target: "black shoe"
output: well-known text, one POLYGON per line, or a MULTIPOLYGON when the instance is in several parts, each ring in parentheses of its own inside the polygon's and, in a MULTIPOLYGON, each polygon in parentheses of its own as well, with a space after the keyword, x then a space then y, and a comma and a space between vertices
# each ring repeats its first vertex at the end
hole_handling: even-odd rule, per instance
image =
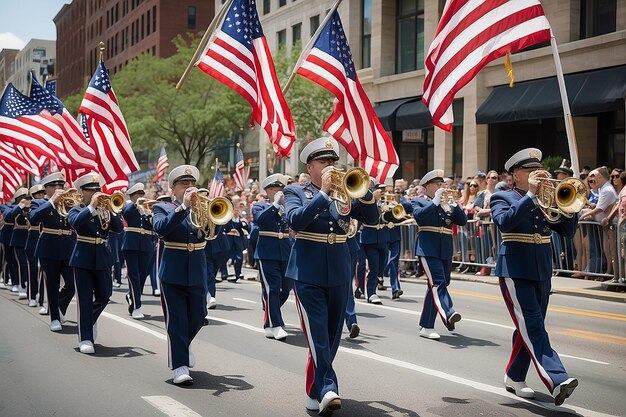
POLYGON ((454 331, 455 329, 455 323, 456 323, 460 321, 462 317, 461 316, 458 312, 454 312, 447 321, 446 327, 447 327, 449 331, 454 331))
POLYGON ((393 291, 392 294, 392 299, 399 299, 400 297, 399 291, 393 291))
POLYGON ((349 337, 352 338, 357 338, 360 333, 360 328, 357 323, 353 323, 350 330, 349 337))
POLYGON ((134 310, 134 307, 132 299, 129 292, 125 294, 126 301, 128 304, 128 311, 131 315, 134 310))
POLYGON ((554 392, 555 394, 555 405, 558 406, 562 405, 565 400, 571 395, 574 390, 578 385, 577 379, 573 378, 569 378, 558 386, 556 388, 554 392))
POLYGON ((382 280, 378 280, 378 282, 377 289, 380 290, 385 290, 388 288, 384 285, 384 281, 382 280))
POLYGON ((354 293, 354 297, 357 299, 361 299, 363 296, 363 295, 362 291, 358 288, 356 288, 354 293))

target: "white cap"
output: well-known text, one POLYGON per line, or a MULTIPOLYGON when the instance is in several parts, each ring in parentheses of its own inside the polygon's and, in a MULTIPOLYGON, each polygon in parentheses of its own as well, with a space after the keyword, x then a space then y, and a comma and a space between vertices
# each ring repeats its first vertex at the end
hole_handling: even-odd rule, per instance
POLYGON ((535 148, 526 148, 515 153, 505 164, 505 170, 512 173, 513 170, 517 168, 541 168, 542 153, 539 149, 535 148))
POLYGON ((444 171, 440 169, 437 169, 430 171, 424 175, 421 179, 419 183, 419 185, 423 186, 429 183, 438 182, 444 182, 444 171))
POLYGON ((314 140, 305 147, 300 154, 300 159, 304 164, 308 163, 312 160, 329 158, 337 161, 339 158, 339 146, 336 140, 330 137, 323 137, 314 140))
POLYGON ((33 186, 28 190, 28 193, 32 196, 37 193, 41 192, 45 192, 45 189, 43 185, 42 184, 38 184, 33 186))
POLYGON ((66 179, 62 172, 56 172, 51 174, 50 174, 45 177, 41 180, 41 184, 45 187, 45 186, 54 185, 64 185, 66 181, 66 179))
POLYGON ((141 192, 141 193, 145 194, 145 187, 143 183, 137 183, 131 187, 126 191, 126 195, 130 195, 129 196, 135 193, 141 192))
POLYGON ((197 182, 199 178, 199 171, 196 167, 189 165, 180 165, 172 170, 168 175, 168 179, 169 187, 172 188, 175 182, 181 180, 193 180, 197 182))
POLYGON ((208 196, 209 192, 210 191, 206 188, 201 188, 197 190, 197 193, 201 193, 205 195, 206 196, 208 196))
POLYGON ((261 184, 261 188, 264 189, 271 186, 277 186, 285 188, 287 179, 285 175, 278 173, 269 176, 264 179, 261 184))
POLYGON ((171 202, 172 200, 172 196, 168 194, 163 194, 165 195, 158 196, 156 199, 157 201, 162 202, 171 202))
POLYGON ((23 187, 21 187, 16 190, 13 196, 13 203, 19 203, 20 200, 28 195, 28 189, 23 187))
POLYGON ((82 189, 100 191, 100 186, 99 182, 100 178, 99 174, 95 172, 91 172, 78 178, 73 182, 73 186, 78 189, 82 189))

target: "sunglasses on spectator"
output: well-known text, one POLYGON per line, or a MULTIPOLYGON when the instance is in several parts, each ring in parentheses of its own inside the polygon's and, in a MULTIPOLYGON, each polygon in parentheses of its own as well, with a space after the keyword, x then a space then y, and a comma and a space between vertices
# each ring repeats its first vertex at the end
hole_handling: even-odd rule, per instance
POLYGON ((496 176, 491 176, 487 178, 491 179, 498 179, 498 177, 496 176))
POLYGON ((478 185, 476 184, 470 184, 469 187, 478 187, 478 185))
POLYGON ((618 174, 613 174, 615 175, 611 175, 610 178, 618 178, 621 176, 618 174))
POLYGON ((589 182, 588 180, 589 184, 594 184, 597 182, 594 180, 589 180, 589 182))

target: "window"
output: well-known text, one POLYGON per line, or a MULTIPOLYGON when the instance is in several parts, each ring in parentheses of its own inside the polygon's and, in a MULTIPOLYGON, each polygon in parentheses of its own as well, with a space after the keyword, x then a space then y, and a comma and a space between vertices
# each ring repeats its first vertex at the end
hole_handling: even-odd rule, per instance
POLYGON ((312 38, 320 24, 320 22, 319 15, 316 15, 310 18, 310 37, 312 38))
POLYGON ((580 8, 581 22, 580 38, 584 39, 616 31, 617 0, 581 0, 580 8))
POLYGON ((143 41, 144 37, 145 19, 145 17, 143 14, 141 17, 141 38, 143 41))
POLYGON ((195 30, 196 28, 196 7, 194 6, 188 6, 187 15, 187 24, 188 30, 195 30))
POLYGON ((151 20, 150 18, 151 10, 148 10, 147 12, 146 23, 147 27, 146 28, 146 36, 150 35, 151 31, 151 20))
POLYGON ((277 33, 277 39, 278 45, 277 45, 279 49, 284 46, 286 45, 286 31, 285 29, 278 32, 277 33))
POLYGON ((271 0, 263 0, 263 13, 264 15, 270 13, 271 5, 271 0))
POLYGON ((121 31, 121 41, 120 50, 123 51, 125 50, 126 44, 127 28, 126 28, 121 31))
POLYGON ((301 33, 302 25, 303 24, 299 23, 297 24, 292 26, 292 45, 295 46, 300 40, 301 42, 301 33))
POLYGON ((156 32, 157 28, 157 10, 156 6, 153 6, 152 11, 152 27, 154 32, 156 32))
POLYGON ((279 0, 279 8, 285 6, 287 2, 286 0, 279 0))
POLYGON ((397 0, 396 25, 396 43, 397 47, 396 56, 396 72, 400 73, 422 69, 424 65, 424 0, 397 0))
POLYGON ((372 0, 362 0, 362 35, 361 44, 362 48, 361 55, 361 68, 367 68, 371 66, 371 31, 372 9, 372 0))

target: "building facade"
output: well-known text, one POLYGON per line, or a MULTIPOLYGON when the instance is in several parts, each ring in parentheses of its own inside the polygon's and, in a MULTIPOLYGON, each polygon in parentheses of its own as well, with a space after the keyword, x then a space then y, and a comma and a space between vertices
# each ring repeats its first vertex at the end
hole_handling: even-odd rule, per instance
MULTIPOLYGON (((525 147, 536 146, 544 150, 544 157, 569 157, 563 114, 555 78, 555 66, 550 46, 539 45, 511 56, 516 82, 514 89, 505 88, 509 80, 501 59, 492 62, 471 82, 458 93, 453 106, 455 122, 451 133, 433 127, 428 111, 421 101, 424 78, 424 60, 445 4, 445 0, 345 0, 338 8, 351 48, 358 75, 384 126, 392 138, 401 161, 396 177, 418 178, 431 169, 443 167, 447 174, 467 176, 490 169, 503 170, 504 163, 512 153, 525 147)), ((615 0, 555 0, 542 3, 558 45, 572 111, 580 165, 624 167, 625 143, 624 96, 626 92, 626 2, 615 0)), ((299 40, 306 45, 335 0, 258 0, 257 6, 265 34, 273 51, 282 43, 289 47, 299 40)), ((216 8, 221 6, 222 0, 215 0, 216 8)))
POLYGON ((18 90, 27 95, 30 84, 28 76, 30 70, 34 70, 40 82, 44 74, 53 74, 55 66, 56 48, 55 41, 36 39, 31 39, 24 48, 15 55, 14 63, 15 71, 8 79, 18 90))
POLYGON ((112 75, 123 68, 130 60, 144 53, 159 57, 169 57, 177 51, 172 41, 179 34, 202 32, 207 28, 214 15, 214 3, 196 0, 74 0, 69 4, 65 5, 54 19, 57 29, 57 39, 62 39, 63 45, 67 45, 67 53, 59 56, 58 66, 69 73, 63 79, 59 76, 58 91, 61 98, 83 89, 94 72, 99 60, 99 42, 105 43, 104 59, 112 75), (82 35, 82 39, 74 39, 76 32, 82 35))
POLYGON ((7 49, 5 48, 0 51, 0 91, 4 91, 5 86, 8 82, 8 79, 12 76, 15 71, 15 58, 20 51, 16 49, 7 49))

